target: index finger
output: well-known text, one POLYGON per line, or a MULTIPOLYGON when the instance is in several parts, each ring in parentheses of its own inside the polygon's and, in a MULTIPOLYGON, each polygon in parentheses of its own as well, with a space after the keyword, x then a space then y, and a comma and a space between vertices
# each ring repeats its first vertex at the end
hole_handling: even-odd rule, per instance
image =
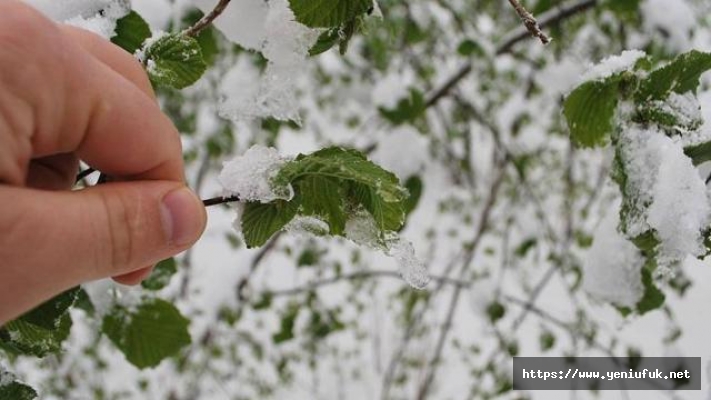
POLYGON ((6 92, 16 99, 17 104, 26 104, 31 124, 17 125, 29 127, 30 132, 12 132, 18 141, 28 141, 31 148, 31 154, 23 154, 25 164, 32 158, 74 152, 90 165, 110 175, 128 179, 169 180, 184 181, 182 151, 178 132, 151 97, 123 76, 90 54, 54 24, 32 8, 15 0, 0 3, 0 65, 6 92))

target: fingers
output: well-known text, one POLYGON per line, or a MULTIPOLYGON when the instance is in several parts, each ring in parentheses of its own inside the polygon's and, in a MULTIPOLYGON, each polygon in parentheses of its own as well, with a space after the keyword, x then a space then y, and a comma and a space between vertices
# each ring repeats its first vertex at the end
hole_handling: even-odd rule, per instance
POLYGON ((12 121, 0 121, 0 139, 10 131, 13 147, 26 150, 13 155, 14 170, 8 168, 0 178, 14 184, 23 181, 17 171, 25 172, 30 158, 73 152, 92 166, 108 174, 127 179, 183 180, 183 165, 179 135, 172 123, 161 111, 149 92, 144 79, 143 84, 131 62, 108 47, 110 42, 98 42, 88 36, 61 29, 34 10, 16 1, 0 2, 0 83, 0 118, 12 121), (23 111, 16 116, 13 112, 18 108, 23 111))
POLYGON ((71 154, 59 154, 55 155, 33 160, 28 169, 25 185, 32 188, 50 190, 69 190, 74 186, 79 164, 79 162, 75 155, 71 154))
POLYGON ((73 41, 98 60, 131 82, 148 96, 155 99, 155 94, 151 84, 145 71, 137 59, 122 49, 103 38, 91 32, 71 26, 65 25, 59 27, 63 32, 73 39, 73 41))
POLYGON ((46 299, 81 282, 112 276, 124 275, 123 282, 134 283, 144 277, 145 268, 186 249, 196 241, 205 227, 206 215, 201 202, 192 192, 180 183, 163 181, 149 182, 123 182, 111 183, 76 192, 50 192, 6 186, 0 188, 0 204, 12 204, 0 216, 0 259, 4 260, 0 272, 0 323, 33 306, 40 299, 46 299))

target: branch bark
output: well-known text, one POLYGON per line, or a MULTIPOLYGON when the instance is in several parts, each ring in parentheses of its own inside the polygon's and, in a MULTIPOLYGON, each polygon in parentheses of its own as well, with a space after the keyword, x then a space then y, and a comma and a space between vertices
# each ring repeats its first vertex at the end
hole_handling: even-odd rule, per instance
POLYGON ((220 0, 216 5, 212 11, 205 15, 199 21, 189 28, 182 33, 187 36, 194 37, 198 36, 203 30, 213 23, 215 19, 221 15, 229 4, 231 0, 220 0))
POLYGON ((551 40, 542 30, 534 16, 527 10, 522 6, 518 0, 509 0, 509 2, 513 7, 521 19, 524 25, 531 35, 538 38, 546 46, 551 40))
MULTIPOLYGON (((599 0, 578 0, 572 3, 559 6, 541 15, 538 21, 539 28, 548 27, 587 10, 597 5, 599 0)), ((426 105, 428 107, 432 106, 444 97, 470 73, 473 66, 471 62, 467 62, 456 72, 438 88, 433 91, 427 98, 426 105)), ((502 42, 496 49, 495 55, 502 55, 510 52, 515 44, 527 38, 530 34, 528 30, 523 27, 519 27, 505 36, 502 42)))

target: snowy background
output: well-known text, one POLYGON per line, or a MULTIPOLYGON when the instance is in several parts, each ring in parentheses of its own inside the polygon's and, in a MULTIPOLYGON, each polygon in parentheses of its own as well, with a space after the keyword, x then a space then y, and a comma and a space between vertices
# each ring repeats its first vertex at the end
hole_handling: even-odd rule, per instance
MULTIPOLYGON (((690 223, 708 224, 708 202, 674 203, 680 198, 706 198, 706 188, 697 186, 710 172, 703 164, 698 171, 672 155, 680 145, 662 134, 649 150, 667 158, 665 179, 679 186, 677 197, 659 199, 653 219, 669 238, 671 257, 684 259, 664 288, 666 306, 641 316, 622 317, 607 301, 630 306, 640 297, 639 281, 619 278, 637 273, 641 264, 617 236, 619 189, 609 177, 612 149, 578 150, 571 145, 561 112, 561 98, 582 81, 611 73, 616 61, 591 69, 596 62, 621 53, 620 66, 639 56, 636 49, 663 60, 691 49, 711 51, 711 7, 703 0, 643 0, 631 15, 617 14, 600 5, 548 30, 555 42, 545 48, 532 38, 502 52, 498 46, 522 27, 506 1, 382 1, 342 57, 336 49, 310 59, 308 52, 319 33, 294 21, 286 0, 234 0, 216 25, 221 52, 207 74, 195 85, 180 93, 160 92, 162 103, 183 133, 190 185, 205 198, 224 194, 220 176, 223 163, 257 145, 273 147, 286 157, 336 144, 358 148, 404 180, 416 176, 423 182, 423 195, 400 235, 411 242, 433 278, 425 291, 414 290, 398 276, 397 260, 342 239, 283 234, 263 249, 247 250, 233 228, 234 209, 210 208, 208 229, 199 243, 181 258, 181 268, 160 297, 172 300, 189 319, 193 345, 178 357, 149 370, 137 370, 98 332, 96 320, 73 310, 74 325, 63 355, 40 360, 21 358, 1 362, 49 399, 403 399, 560 398, 645 399, 658 398, 711 399, 707 376, 700 392, 677 393, 495 392, 511 373, 512 356, 626 355, 702 357, 703 368, 710 364, 711 262, 678 255, 701 253, 674 221, 693 215, 690 223), (399 123, 384 115, 417 92, 428 99, 465 65, 473 71, 420 116, 399 123), (343 327, 320 337, 309 330, 315 315, 336 315, 343 327), (291 340, 274 343, 285 313, 299 308, 291 340), (504 306, 503 318, 491 322, 492 304, 504 306), (269 305, 258 305, 271 292, 269 305), (312 296, 309 284, 320 281, 312 296), (366 279, 352 276, 372 272, 366 279)), ((125 13, 126 2, 107 0, 26 0, 55 19, 111 37, 116 19, 125 13)), ((133 7, 158 31, 176 30, 190 10, 210 11, 214 0, 133 0, 133 7)), ((704 134, 711 135, 711 74, 706 74, 699 95, 704 134)), ((115 283, 103 280, 86 286, 99 310, 115 283)), ((577 2, 529 1, 532 10, 577 2)), ((141 289, 119 288, 127 300, 141 289)))

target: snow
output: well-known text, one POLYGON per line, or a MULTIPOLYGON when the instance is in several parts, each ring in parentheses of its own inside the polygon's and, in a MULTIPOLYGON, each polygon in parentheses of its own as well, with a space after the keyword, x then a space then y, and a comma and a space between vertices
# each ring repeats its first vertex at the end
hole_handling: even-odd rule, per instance
POLYGON ((672 92, 667 99, 655 101, 651 103, 652 108, 673 116, 677 119, 677 125, 673 128, 682 134, 678 137, 684 146, 699 144, 711 140, 711 133, 697 129, 703 125, 703 118, 699 101, 693 92, 689 92, 682 94, 672 92))
POLYGON ((423 261, 416 256, 414 247, 412 243, 401 238, 397 237, 393 242, 389 243, 389 247, 386 254, 392 257, 397 261, 401 277, 411 286, 417 289, 424 289, 431 280, 423 261))
POLYGON ((106 279, 96 281, 83 284, 82 287, 86 292, 95 310, 98 319, 107 314, 111 309, 114 304, 115 299, 113 293, 115 286, 111 280, 106 279))
POLYGON ((646 29, 650 31, 659 30, 664 38, 664 43, 666 43, 673 52, 682 52, 688 50, 691 46, 691 35, 697 24, 697 18, 693 9, 686 0, 678 0, 674 1, 664 0, 646 0, 639 6, 642 14, 642 20, 646 29))
POLYGON ((168 26, 171 16, 171 3, 167 0, 132 0, 132 6, 133 10, 143 17, 153 30, 165 30, 168 26))
POLYGON ((645 52, 638 50, 625 50, 619 55, 607 57, 584 73, 580 79, 580 83, 593 80, 602 80, 618 73, 631 69, 638 60, 646 56, 645 52))
POLYGON ((354 213, 346 222, 345 233, 346 238, 357 244, 382 251, 387 255, 395 259, 398 265, 398 269, 401 276, 408 284, 417 289, 424 289, 430 281, 430 277, 423 262, 416 256, 414 246, 410 242, 403 239, 396 233, 392 232, 387 232, 387 237, 383 240, 381 237, 375 221, 371 214, 361 208, 354 213))
POLYGON ((641 281, 641 270, 645 261, 639 250, 618 231, 619 218, 618 208, 610 209, 594 233, 594 241, 585 259, 583 266, 583 289, 597 299, 610 302, 619 306, 634 307, 641 298, 644 290, 641 281))
MULTIPOLYGON (((225 83, 222 87, 223 102, 220 107, 220 116, 236 121, 265 117, 271 117, 281 120, 291 120, 299 122, 298 103, 295 96, 295 83, 308 66, 307 60, 308 52, 318 37, 319 32, 296 22, 293 14, 286 0, 274 0, 267 3, 261 0, 247 0, 228 7, 226 11, 217 21, 216 26, 230 40, 247 49, 259 51, 268 61, 267 69, 262 75, 250 73, 250 79, 245 79, 239 75, 246 67, 238 64, 226 73, 225 83)), ((215 2, 199 0, 195 3, 205 12, 211 10, 215 2)))
POLYGON ((702 236, 702 231, 711 223, 711 209, 704 182, 688 157, 684 154, 682 145, 674 142, 664 136, 655 136, 655 138, 664 138, 663 143, 660 147, 662 151, 657 179, 653 192, 654 199, 649 209, 648 221, 651 227, 655 229, 658 237, 661 241, 659 248, 658 262, 662 265, 679 262, 688 255, 699 256, 705 253, 702 236))
POLYGON ((330 228, 328 224, 320 219, 308 216, 297 216, 283 228, 284 230, 290 234, 323 236, 329 234, 330 228))
POLYGON ((623 222, 624 229, 628 237, 632 238, 647 232, 650 228, 647 218, 647 206, 653 202, 653 192, 660 160, 662 156, 663 147, 672 142, 662 132, 646 130, 634 126, 626 128, 621 134, 619 147, 620 157, 624 165, 624 169, 627 177, 625 190, 627 194, 629 213, 623 222))
POLYGON ((699 256, 705 252, 702 240, 702 230, 706 228, 711 221, 711 209, 704 182, 690 160, 683 152, 683 144, 668 137, 662 132, 655 129, 645 129, 633 126, 627 128, 621 135, 621 153, 627 176, 626 191, 631 207, 625 221, 627 237, 632 238, 647 232, 650 228, 656 230, 656 236, 660 241, 658 259, 660 266, 668 266, 683 260, 688 255, 699 256))
POLYGON ((14 376, 3 368, 0 367, 0 387, 6 386, 9 385, 14 382, 14 376))
POLYGON ((379 238, 379 231, 375 221, 371 214, 364 209, 360 208, 354 212, 346 222, 344 233, 346 238, 359 245, 382 250, 384 249, 379 238))
MULTIPOLYGON (((260 50, 265 37, 265 25, 269 9, 268 2, 261 0, 243 0, 231 3, 214 23, 215 27, 219 30, 231 41, 247 49, 254 50, 260 50)), ((214 8, 216 1, 212 0, 193 0, 194 5, 206 14, 214 8)))
POLYGON ((116 21, 126 15, 130 10, 130 4, 124 0, 25 0, 31 5, 39 10, 53 20, 87 30, 95 33, 107 39, 109 39, 115 35, 116 21))
POLYGON ((271 181, 287 160, 279 154, 277 149, 256 145, 246 151, 242 156, 238 156, 225 164, 218 178, 226 193, 238 196, 241 201, 251 201, 268 202, 278 199, 290 199, 293 195, 293 189, 289 186, 288 191, 280 190, 272 187, 271 181))

